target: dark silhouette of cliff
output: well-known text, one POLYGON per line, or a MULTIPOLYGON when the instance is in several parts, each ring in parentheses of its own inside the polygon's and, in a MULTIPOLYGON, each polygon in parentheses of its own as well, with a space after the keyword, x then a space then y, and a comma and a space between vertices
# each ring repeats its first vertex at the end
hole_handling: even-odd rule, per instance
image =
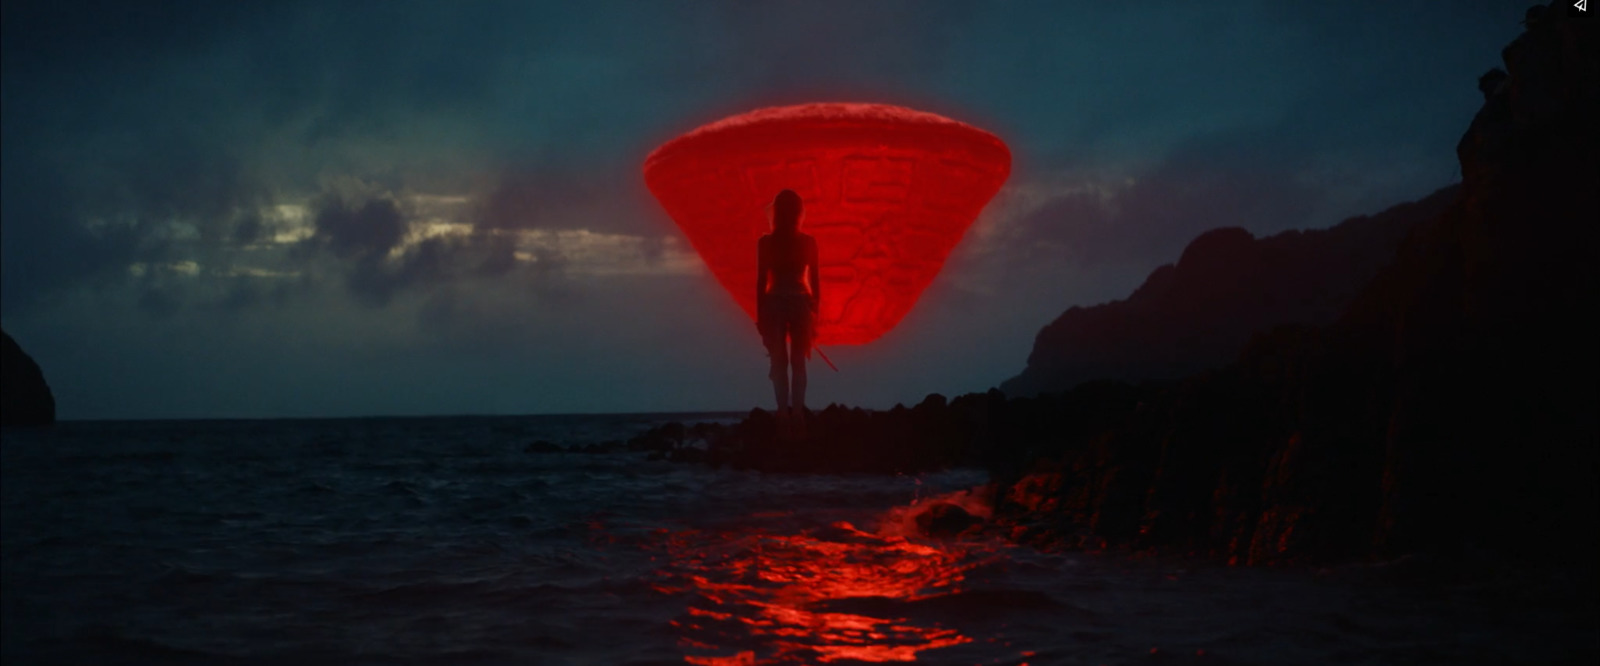
POLYGON ((0 353, 3 377, 0 381, 0 425, 41 425, 53 423, 55 419, 55 401, 39 367, 29 355, 25 353, 10 335, 0 331, 4 346, 0 353))
MULTIPOLYGON (((1541 559, 1564 556, 1593 564, 1600 499, 1596 475, 1600 440, 1600 285, 1595 276, 1600 260, 1600 146, 1595 131, 1600 85, 1596 21, 1571 19, 1557 2, 1504 51, 1506 77, 1488 77, 1487 100, 1458 147, 1464 183, 1442 213, 1412 229, 1391 263, 1359 292, 1339 319, 1328 326, 1284 326, 1255 336, 1234 364, 1193 376, 1142 401, 1135 414, 1090 436, 1059 440, 1060 454, 1042 459, 1021 455, 1015 467, 1033 466, 1008 482, 1008 514, 1031 540, 1052 543, 1120 543, 1216 556, 1245 564, 1422 553, 1456 556, 1484 553, 1541 559)), ((1031 408, 1046 411, 1063 397, 1046 395, 1031 408)))
POLYGON ((1417 202, 1398 205, 1376 215, 1356 217, 1326 230, 1290 231, 1259 239, 1239 227, 1213 229, 1189 243, 1177 263, 1160 266, 1126 299, 1089 307, 1072 307, 1039 332, 1023 372, 1000 386, 1008 396, 1026 396, 1068 389, 1088 380, 1109 379, 1131 382, 1175 379, 1234 361, 1252 334, 1282 324, 1328 324, 1337 318, 1361 289, 1388 263, 1411 228, 1438 215, 1456 197, 1459 188, 1451 185, 1417 202))
MULTIPOLYGON (((628 445, 670 457, 778 471, 909 471, 959 464, 982 464, 993 472, 998 527, 1013 538, 1046 547, 1121 546, 1217 558, 1240 564, 1321 562, 1427 553, 1437 562, 1467 562, 1482 556, 1539 563, 1563 559, 1586 568, 1592 585, 1600 519, 1600 342, 1600 141, 1593 120, 1600 115, 1600 47, 1595 20, 1573 20, 1557 2, 1504 51, 1505 72, 1480 79, 1486 101, 1458 146, 1464 182, 1432 203, 1438 213, 1412 226, 1397 250, 1330 323, 1278 325, 1255 333, 1231 362, 1166 383, 1088 382, 1066 391, 1012 398, 997 390, 876 413, 832 407, 817 414, 812 441, 789 446, 771 436, 771 417, 759 411, 738 425, 653 430, 628 445)), ((1202 236, 1172 271, 1181 271, 1191 255, 1223 257, 1260 243, 1228 231, 1202 236)))

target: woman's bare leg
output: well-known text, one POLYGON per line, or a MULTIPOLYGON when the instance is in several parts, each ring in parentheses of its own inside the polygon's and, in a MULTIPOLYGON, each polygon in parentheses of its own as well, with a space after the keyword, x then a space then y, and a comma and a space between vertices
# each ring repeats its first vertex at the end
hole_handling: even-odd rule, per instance
POLYGON ((805 401, 807 386, 807 378, 806 357, 810 347, 810 341, 804 326, 800 326, 791 335, 791 347, 789 355, 789 361, 792 368, 792 374, 791 378, 792 388, 791 394, 794 419, 798 427, 803 431, 805 418, 805 401))
POLYGON ((790 383, 787 370, 788 362, 784 342, 781 337, 776 340, 768 340, 767 350, 770 358, 769 376, 774 386, 778 418, 782 419, 788 410, 790 401, 790 383))

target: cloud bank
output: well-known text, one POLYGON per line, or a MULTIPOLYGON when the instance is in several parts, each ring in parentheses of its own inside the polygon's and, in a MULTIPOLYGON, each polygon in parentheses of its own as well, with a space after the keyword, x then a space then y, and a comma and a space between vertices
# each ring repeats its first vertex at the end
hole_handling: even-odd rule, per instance
POLYGON ((1238 224, 1258 233, 1323 225, 1422 195, 1455 179, 1452 145, 1476 106, 1473 82, 1515 30, 1521 7, 1469 3, 1445 12, 1418 2, 1333 7, 1242 2, 1217 6, 918 2, 830 3, 209 3, 5 3, 0 176, 0 317, 55 377, 64 417, 255 415, 742 408, 767 401, 760 348, 739 314, 642 187, 639 163, 656 144, 706 121, 765 104, 840 98, 906 104, 976 123, 1006 138, 1018 160, 1012 179, 899 330, 876 345, 830 353, 857 374, 833 387, 817 379, 820 398, 883 406, 931 392, 980 390, 1017 371, 1037 328, 1068 306, 1119 297, 1203 229, 1238 224))

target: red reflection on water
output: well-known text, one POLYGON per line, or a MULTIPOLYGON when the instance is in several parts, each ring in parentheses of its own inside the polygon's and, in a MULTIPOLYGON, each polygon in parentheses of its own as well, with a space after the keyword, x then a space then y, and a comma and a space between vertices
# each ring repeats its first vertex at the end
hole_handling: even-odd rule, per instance
POLYGON ((672 583, 662 586, 662 592, 694 594, 686 614, 675 621, 688 663, 706 666, 834 662, 840 660, 875 662, 912 662, 924 651, 973 641, 955 629, 899 616, 895 603, 958 591, 966 572, 979 563, 963 546, 927 545, 863 532, 846 523, 812 534, 783 535, 764 532, 722 534, 688 531, 671 534, 667 543, 672 562, 660 574, 672 583))

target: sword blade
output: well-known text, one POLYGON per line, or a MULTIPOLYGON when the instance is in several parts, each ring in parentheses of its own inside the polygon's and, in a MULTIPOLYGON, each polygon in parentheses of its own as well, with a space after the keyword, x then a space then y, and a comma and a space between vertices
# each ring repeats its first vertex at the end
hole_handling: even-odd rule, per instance
POLYGON ((820 346, 813 346, 813 348, 825 362, 828 366, 836 372, 838 372, 838 369, 822 350, 820 346))

